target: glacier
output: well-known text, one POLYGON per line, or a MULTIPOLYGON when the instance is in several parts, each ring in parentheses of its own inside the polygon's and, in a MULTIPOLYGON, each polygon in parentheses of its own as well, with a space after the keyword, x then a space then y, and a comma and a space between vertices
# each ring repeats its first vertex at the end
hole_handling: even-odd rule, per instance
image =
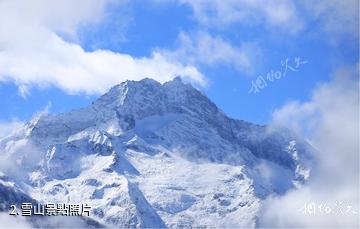
MULTIPOLYGON (((14 186, 0 176, 0 211, 9 212, 9 204, 20 204, 25 199, 41 203, 86 203, 92 207, 90 218, 80 221, 85 225, 93 227, 119 227, 130 228, 157 227, 256 227, 257 217, 263 200, 270 195, 281 195, 304 184, 309 178, 313 160, 311 155, 314 149, 305 141, 290 131, 230 118, 223 112, 201 92, 178 77, 163 84, 148 78, 138 81, 127 81, 115 86, 87 107, 60 114, 40 114, 20 128, 0 140, 0 170, 14 186), (9 192, 14 198, 9 200, 9 192)), ((39 227, 39 222, 35 219, 28 219, 32 226, 39 227)))

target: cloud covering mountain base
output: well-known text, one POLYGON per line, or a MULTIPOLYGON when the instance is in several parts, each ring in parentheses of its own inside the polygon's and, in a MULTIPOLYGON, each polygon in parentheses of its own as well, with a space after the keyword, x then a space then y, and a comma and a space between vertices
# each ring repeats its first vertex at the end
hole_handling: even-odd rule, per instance
POLYGON ((359 227, 359 90, 358 65, 337 70, 331 82, 320 85, 314 92, 311 100, 305 103, 291 102, 274 113, 274 125, 282 124, 292 128, 308 138, 317 150, 316 158, 318 162, 312 171, 309 184, 297 190, 293 190, 284 196, 270 198, 265 202, 259 225, 267 227, 359 227), (303 207, 307 205, 312 208, 311 204, 315 204, 315 209, 310 209, 310 212, 305 212, 303 207), (331 212, 325 212, 326 207, 331 208, 331 212))

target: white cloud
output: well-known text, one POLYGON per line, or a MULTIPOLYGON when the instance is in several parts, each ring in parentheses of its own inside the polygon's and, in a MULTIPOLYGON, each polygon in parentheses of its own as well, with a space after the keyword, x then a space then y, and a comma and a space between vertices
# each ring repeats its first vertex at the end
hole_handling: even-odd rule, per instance
POLYGON ((319 1, 305 0, 307 1, 302 1, 302 3, 310 14, 311 14, 312 20, 316 20, 320 21, 322 25, 321 28, 326 32, 337 36, 346 35, 350 35, 358 38, 359 24, 359 0, 317 0, 319 1))
POLYGON ((321 85, 315 91, 310 101, 305 103, 293 102, 276 111, 274 115, 274 121, 276 125, 281 124, 292 128, 310 140, 319 152, 315 156, 318 160, 317 164, 313 170, 309 184, 284 196, 269 198, 264 206, 262 215, 259 222, 262 227, 359 227, 359 109, 359 89, 358 66, 341 69, 337 72, 332 82, 321 85), (306 215, 300 209, 305 205, 314 202, 316 206, 316 215, 306 215), (321 213, 319 209, 320 205, 331 207, 334 212, 329 214, 321 213), (346 213, 350 205, 358 214, 346 213))
MULTIPOLYGON (((2 28, 9 28, 15 24, 25 26, 32 27, 36 26, 46 28, 53 31, 59 31, 69 33, 75 33, 78 26, 82 23, 95 23, 100 21, 104 15, 104 9, 107 4, 115 1, 111 0, 80 0, 76 1, 66 0, 49 2, 45 0, 35 0, 31 1, 19 0, 13 0, 11 1, 5 0, 1 2, 1 22, 2 28), (13 21, 9 19, 15 19, 13 21)), ((119 3, 123 3, 126 1, 119 1, 119 3)), ((12 31, 8 31, 10 35, 12 31)))
POLYGON ((13 131, 21 127, 24 123, 16 119, 14 119, 10 121, 0 121, 0 140, 3 137, 8 135, 9 134, 13 131))
POLYGON ((23 218, 25 217, 11 216, 5 213, 0 213, 0 216, 1 228, 34 228, 23 218))
POLYGON ((217 0, 176 0, 181 4, 186 4, 192 8, 195 18, 203 25, 210 27, 214 27, 222 28, 228 25, 239 23, 252 26, 264 25, 269 28, 276 28, 280 31, 285 31, 291 34, 298 34, 305 29, 319 28, 315 25, 320 22, 319 26, 320 30, 327 32, 334 35, 349 35, 358 37, 359 14, 358 10, 359 6, 358 0, 320 0, 316 1, 310 0, 301 1, 289 0, 270 0, 266 1, 260 0, 229 0, 225 1, 217 0))
POLYGON ((30 92, 28 86, 24 85, 19 85, 18 88, 18 93, 22 98, 26 99, 30 92))
POLYGON ((249 43, 243 43, 240 47, 235 46, 218 36, 211 36, 208 32, 201 31, 194 34, 190 34, 183 32, 180 33, 177 40, 177 47, 173 50, 158 50, 162 55, 174 61, 182 62, 188 65, 204 65, 211 66, 223 64, 230 65, 241 71, 248 73, 253 71, 254 62, 262 54, 255 44, 249 43))
POLYGON ((0 81, 13 81, 22 87, 33 84, 40 86, 54 85, 70 93, 84 92, 90 94, 103 92, 113 85, 128 79, 138 80, 148 76, 162 82, 169 80, 175 76, 180 75, 199 83, 204 83, 204 76, 193 66, 167 60, 161 53, 155 52, 149 57, 136 58, 126 54, 113 52, 105 50, 98 50, 91 52, 85 51, 80 45, 66 41, 57 34, 64 33, 75 37, 77 28, 81 25, 88 23, 96 23, 103 19, 105 14, 105 5, 111 1, 60 1, 50 2, 42 0, 34 1, 13 1, 5 0, 0 2, 0 81))
MULTIPOLYGON (((2 122, 0 119, 0 139, 7 136, 8 135, 24 126, 25 122, 22 121, 15 117, 14 117, 10 120, 6 121, 2 120, 2 122)), ((36 118, 49 113, 52 105, 51 101, 49 101, 46 105, 39 110, 34 113, 32 119, 36 119, 36 118)))
POLYGON ((296 10, 295 4, 290 0, 270 0, 266 1, 258 0, 226 0, 228 1, 214 0, 210 1, 206 0, 199 0, 195 1, 189 0, 179 0, 180 3, 189 5, 193 10, 195 18, 202 24, 208 26, 215 26, 220 27, 235 23, 243 23, 253 25, 263 24, 285 29, 293 33, 299 31, 302 27, 302 21, 300 20, 296 10))

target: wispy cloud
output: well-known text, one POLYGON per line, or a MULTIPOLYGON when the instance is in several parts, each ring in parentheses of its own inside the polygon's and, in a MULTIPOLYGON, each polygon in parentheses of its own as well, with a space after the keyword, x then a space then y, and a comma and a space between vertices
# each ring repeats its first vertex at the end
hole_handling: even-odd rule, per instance
POLYGON ((21 127, 24 123, 22 121, 18 121, 20 120, 13 118, 15 119, 13 119, 9 121, 0 121, 0 140, 3 137, 7 136, 9 134, 13 131, 21 127))
POLYGON ((255 26, 262 24, 272 27, 277 27, 281 29, 285 29, 293 33, 298 32, 302 27, 302 22, 299 17, 294 3, 290 0, 271 0, 267 1, 255 0, 231 0, 227 1, 215 0, 212 1, 204 0, 193 1, 189 0, 179 0, 180 3, 189 5, 193 10, 195 18, 203 25, 221 27, 236 23, 240 23, 255 26))
POLYGON ((338 38, 342 36, 349 36, 357 38, 359 34, 359 0, 322 0, 316 1, 307 0, 301 2, 305 8, 310 14, 310 21, 317 21, 321 23, 320 31, 325 32, 334 36, 329 38, 332 42, 338 38))
POLYGON ((358 9, 360 3, 356 0, 321 0, 317 1, 307 0, 303 1, 287 0, 270 0, 266 1, 258 0, 227 0, 229 1, 214 0, 210 1, 206 0, 199 0, 195 1, 189 0, 176 0, 180 3, 190 6, 193 11, 194 17, 201 25, 208 27, 213 27, 222 28, 234 24, 243 24, 251 27, 256 26, 263 26, 269 29, 275 29, 278 31, 287 32, 291 34, 299 34, 306 29, 311 30, 318 22, 317 32, 327 32, 332 35, 337 36, 333 39, 350 35, 358 37, 359 14, 358 9))
MULTIPOLYGON (((13 81, 23 88, 28 85, 54 85, 70 93, 84 92, 88 94, 102 93, 115 84, 128 79, 137 80, 146 77, 150 77, 162 82, 169 80, 178 75, 186 77, 195 82, 204 83, 204 77, 195 66, 189 65, 174 61, 170 61, 160 53, 154 51, 151 56, 136 58, 128 54, 114 52, 107 50, 96 50, 92 52, 86 51, 78 44, 64 40, 57 34, 64 33, 74 37, 79 26, 88 23, 97 23, 105 18, 105 5, 111 1, 65 1, 48 2, 40 0, 31 2, 23 1, 0 1, 0 81, 13 81)), ((26 97, 25 90, 19 89, 20 93, 26 97)))
POLYGON ((249 73, 253 71, 254 62, 261 54, 261 50, 253 43, 242 43, 241 46, 235 46, 230 43, 219 36, 213 36, 207 32, 203 31, 199 31, 194 33, 189 33, 181 32, 178 37, 176 44, 176 48, 172 50, 158 50, 162 55, 169 59, 177 62, 181 62, 186 65, 196 65, 194 66, 203 65, 210 66, 225 65, 229 65, 234 67, 241 72, 249 73))
POLYGON ((26 99, 30 92, 29 93, 29 89, 28 86, 24 85, 19 85, 18 88, 18 93, 22 98, 26 99))

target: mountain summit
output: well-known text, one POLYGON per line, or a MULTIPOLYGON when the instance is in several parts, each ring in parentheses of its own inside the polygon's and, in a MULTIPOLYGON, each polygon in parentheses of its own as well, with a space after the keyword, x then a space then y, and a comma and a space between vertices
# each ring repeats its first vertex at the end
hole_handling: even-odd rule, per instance
POLYGON ((86 203, 92 207, 91 219, 109 227, 170 227, 174 226, 211 227, 254 227, 262 199, 271 194, 281 194, 291 188, 295 188, 307 180, 309 173, 308 164, 311 147, 288 131, 281 131, 228 117, 212 102, 203 94, 177 77, 171 81, 161 84, 151 79, 144 79, 140 81, 127 81, 115 86, 87 107, 61 114, 51 115, 41 115, 7 137, 0 140, 0 152, 5 161, 13 162, 15 166, 1 166, 2 171, 13 179, 26 195, 39 202, 74 203, 86 203))

